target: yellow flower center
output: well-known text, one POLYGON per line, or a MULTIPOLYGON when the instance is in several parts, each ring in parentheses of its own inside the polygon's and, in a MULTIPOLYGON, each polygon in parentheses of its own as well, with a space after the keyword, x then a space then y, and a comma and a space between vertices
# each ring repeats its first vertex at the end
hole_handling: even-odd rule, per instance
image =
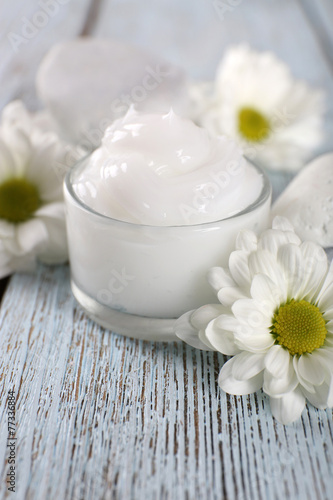
POLYGON ((245 107, 240 109, 238 116, 238 128, 240 133, 246 140, 254 142, 258 142, 264 140, 269 136, 270 132, 270 124, 268 119, 262 114, 256 110, 249 107, 245 107))
POLYGON ((280 306, 274 315, 271 331, 276 340, 276 343, 281 345, 289 351, 291 355, 300 355, 312 352, 323 345, 327 334, 326 323, 321 312, 318 307, 304 300, 296 301, 293 299, 284 305, 280 306))
POLYGON ((20 178, 13 178, 3 182, 0 186, 0 218, 8 221, 12 223, 19 223, 28 220, 41 205, 41 201, 39 195, 38 190, 35 185, 24 179, 20 178))

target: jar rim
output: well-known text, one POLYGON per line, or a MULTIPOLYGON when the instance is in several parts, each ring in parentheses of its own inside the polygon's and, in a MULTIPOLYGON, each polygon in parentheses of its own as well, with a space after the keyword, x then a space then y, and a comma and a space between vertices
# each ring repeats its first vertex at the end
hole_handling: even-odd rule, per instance
POLYGON ((233 215, 212 221, 190 224, 185 224, 159 225, 138 223, 126 221, 108 216, 97 211, 88 205, 78 196, 73 187, 73 177, 79 169, 83 167, 85 162, 91 156, 91 152, 77 162, 67 173, 64 179, 64 188, 75 203, 83 210, 101 220, 108 221, 118 224, 134 228, 144 227, 153 229, 154 228, 161 230, 166 229, 188 228, 195 229, 201 229, 208 228, 213 225, 237 218, 252 212, 261 206, 264 205, 271 196, 272 192, 272 187, 268 176, 262 168, 244 156, 245 160, 256 169, 259 174, 261 174, 263 181, 262 189, 259 195, 249 206, 233 215))

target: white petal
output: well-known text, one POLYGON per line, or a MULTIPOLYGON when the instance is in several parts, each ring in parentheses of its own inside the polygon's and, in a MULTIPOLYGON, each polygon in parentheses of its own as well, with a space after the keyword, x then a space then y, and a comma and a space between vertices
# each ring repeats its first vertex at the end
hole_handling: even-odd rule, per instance
POLYGON ((4 278, 10 275, 15 271, 11 266, 3 265, 0 264, 0 279, 4 278))
POLYGON ((36 271, 36 264, 37 264, 35 255, 33 254, 24 254, 26 255, 17 256, 13 256, 13 257, 10 261, 9 267, 10 265, 11 272, 28 272, 30 273, 36 271))
POLYGON ((293 226, 287 218, 280 216, 275 216, 272 222, 272 228, 275 229, 285 231, 290 231, 294 232, 294 228, 293 226))
POLYGON ((324 311, 326 312, 323 312, 323 316, 324 318, 328 323, 326 324, 326 328, 331 331, 333 331, 333 308, 329 309, 324 311))
POLYGON ((285 291, 275 285, 275 284, 267 275, 257 274, 253 279, 251 287, 251 295, 253 299, 262 304, 267 304, 271 309, 272 316, 274 312, 274 309, 282 303, 286 301, 286 295, 285 291))
POLYGON ((237 319, 231 314, 223 314, 216 318, 218 328, 229 331, 235 333, 236 333, 239 327, 239 323, 237 319))
POLYGON ((333 336, 330 332, 328 332, 326 337, 324 346, 314 351, 313 350, 312 356, 320 359, 320 362, 325 365, 326 365, 328 372, 332 374, 333 372, 333 348, 325 345, 328 339, 328 338, 332 338, 333 336))
POLYGON ((205 329, 208 324, 211 320, 216 318, 220 315, 226 312, 225 308, 219 304, 207 304, 194 311, 191 317, 191 322, 194 327, 198 330, 205 329))
POLYGON ((321 290, 318 296, 318 306, 321 311, 324 311, 331 308, 333 304, 333 260, 331 263, 321 290))
POLYGON ((58 177, 55 167, 54 169, 55 159, 59 146, 56 137, 52 133, 52 141, 48 139, 49 134, 44 134, 46 143, 43 147, 35 147, 26 174, 27 179, 37 186, 40 194, 40 196, 44 203, 48 203, 57 200, 61 200, 62 196, 62 180, 58 177))
POLYGON ((260 372, 252 378, 245 380, 236 380, 232 374, 233 366, 236 361, 237 356, 234 357, 225 363, 220 372, 218 381, 219 385, 225 392, 236 395, 244 395, 252 393, 257 391, 262 387, 263 377, 262 372, 260 372))
POLYGON ((6 252, 10 255, 15 256, 21 256, 25 252, 24 251, 19 244, 16 236, 17 230, 15 227, 14 232, 14 237, 10 238, 3 238, 1 241, 1 245, 6 252))
POLYGON ((217 296, 220 302, 225 306, 232 306, 233 303, 238 300, 241 299, 247 298, 247 297, 240 287, 224 287, 218 291, 217 296))
POLYGON ((22 130, 22 129, 14 127, 9 127, 6 129, 2 127, 2 134, 4 135, 9 148, 11 149, 11 154, 15 161, 15 167, 10 174, 19 176, 25 176, 28 168, 30 164, 33 153, 33 147, 31 143, 31 139, 28 132, 22 130))
POLYGON ((177 337, 188 344, 198 349, 207 350, 211 350, 207 346, 200 341, 198 335, 198 330, 194 328, 191 322, 191 315, 193 314, 194 310, 186 313, 179 317, 176 321, 174 326, 174 330, 177 337))
POLYGON ((328 268, 328 263, 326 253, 320 246, 310 242, 305 242, 300 246, 303 260, 303 275, 301 288, 299 292, 299 297, 307 300, 311 302, 322 283, 328 268))
POLYGON ((45 224, 41 220, 37 219, 32 219, 28 221, 18 225, 17 228, 17 240, 19 245, 23 252, 28 253, 32 251, 36 251, 42 247, 47 243, 48 239, 48 233, 45 224))
POLYGON ((290 361, 290 356, 289 352, 278 345, 274 345, 267 353, 265 357, 265 369, 273 375, 273 376, 278 378, 283 376, 284 373, 288 370, 290 361))
POLYGON ((271 308, 266 308, 265 310, 262 308, 260 303, 252 299, 240 299, 235 302, 232 307, 232 311, 236 317, 238 319, 252 328, 269 328, 271 325, 274 312, 274 304, 275 303, 271 302, 271 308))
POLYGON ((239 335, 235 336, 235 342, 238 347, 242 350, 246 349, 248 351, 254 353, 266 353, 274 344, 274 339, 269 333, 268 335, 266 330, 264 333, 260 332, 256 332, 249 336, 245 337, 239 335))
POLYGON ((199 330, 198 334, 198 338, 201 344, 199 345, 204 346, 206 346, 207 347, 201 350, 207 350, 216 351, 215 347, 211 344, 205 334, 205 330, 199 330))
POLYGON ((302 292, 302 288, 304 276, 304 270, 303 265, 302 254, 300 249, 301 248, 295 245, 290 244, 282 246, 279 250, 277 258, 280 265, 283 271, 287 285, 288 294, 288 298, 295 298, 296 300, 300 299, 302 292))
POLYGON ((286 235, 288 242, 289 243, 297 245, 300 245, 302 242, 301 238, 298 236, 292 231, 284 231, 285 236, 286 235))
POLYGON ((320 386, 316 386, 314 393, 310 392, 303 388, 302 389, 303 394, 312 405, 319 409, 326 409, 327 407, 331 408, 333 405, 333 378, 331 377, 328 382, 324 382, 320 386))
POLYGON ((220 327, 220 318, 216 318, 209 323, 206 328, 204 333, 204 337, 206 337, 211 345, 218 351, 224 354, 229 355, 233 355, 239 353, 239 349, 236 345, 234 341, 234 337, 233 332, 229 330, 225 330, 220 327))
POLYGON ((292 274, 293 275, 299 271, 301 267, 302 258, 302 254, 299 246, 291 244, 285 244, 280 247, 278 251, 277 259, 281 266, 284 271, 285 271, 286 275, 292 274))
POLYGON ((219 291, 222 287, 226 287, 235 286, 236 284, 231 276, 229 271, 226 269, 219 267, 214 267, 209 270, 207 275, 208 281, 214 290, 219 291))
POLYGON ((258 249, 263 249, 267 250, 275 256, 276 256, 279 248, 283 245, 289 243, 293 243, 299 245, 301 242, 300 238, 293 232, 289 231, 276 230, 272 229, 268 229, 261 234, 258 243, 258 249))
POLYGON ((302 378, 307 381, 311 384, 316 386, 322 384, 327 374, 327 370, 326 365, 322 363, 321 357, 314 354, 303 354, 298 361, 298 372, 302 378))
POLYGON ((327 333, 324 345, 332 348, 333 346, 333 321, 329 321, 326 325, 327 331, 327 333))
POLYGON ((31 124, 31 119, 29 113, 24 104, 21 100, 17 99, 12 101, 6 105, 3 109, 1 119, 1 123, 3 127, 19 127, 29 133, 29 127, 31 124))
POLYGON ((251 275, 253 276, 257 274, 263 274, 267 276, 280 288, 284 290, 286 285, 279 266, 275 257, 267 250, 259 250, 249 255, 248 263, 251 275))
POLYGON ((301 417, 301 414, 305 406, 305 398, 298 386, 295 390, 281 397, 277 398, 270 398, 270 404, 272 413, 275 418, 282 424, 287 425, 293 422, 301 417))
MULTIPOLYGON (((274 345, 275 341, 274 337, 270 332, 270 320, 269 322, 269 326, 262 325, 262 316, 261 312, 257 310, 257 313, 251 306, 250 301, 238 301, 241 302, 240 312, 244 312, 243 307, 244 303, 249 305, 251 318, 237 319, 237 327, 234 333, 236 343, 241 349, 256 353, 259 352, 265 352, 274 345)), ((236 317, 238 316, 237 306, 234 305, 232 309, 236 317)))
POLYGON ((57 218, 63 220, 65 220, 65 206, 64 202, 53 202, 55 203, 50 203, 46 204, 41 207, 35 212, 35 216, 38 217, 42 217, 57 218))
POLYGON ((264 373, 264 378, 263 389, 265 393, 272 397, 281 397, 286 394, 294 390, 299 384, 298 379, 292 367, 281 377, 277 378, 270 373, 265 370, 264 373))
POLYGON ((287 351, 280 346, 274 345, 269 351, 265 358, 265 366, 263 390, 270 396, 275 397, 279 397, 295 389, 298 384, 298 379, 294 370, 292 358, 287 351))
POLYGON ((45 246, 42 251, 38 252, 38 256, 39 260, 47 264, 52 264, 50 265, 65 263, 68 259, 68 252, 67 237, 65 220, 62 220, 55 218, 54 219, 45 217, 41 219, 45 225, 47 232, 47 241, 45 246))
POLYGON ((236 250, 243 250, 247 252, 251 252, 256 250, 257 248, 257 238, 256 234, 252 231, 248 230, 242 230, 237 236, 236 240, 235 245, 236 250))
POLYGON ((248 264, 248 260, 247 253, 243 251, 235 251, 231 253, 229 260, 229 268, 232 276, 235 282, 241 287, 248 288, 251 282, 251 278, 248 264))
POLYGON ((9 222, 2 219, 0 219, 0 237, 3 238, 13 238, 15 234, 15 227, 13 223, 9 223, 9 222))
POLYGON ((310 392, 313 393, 315 393, 315 389, 314 385, 302 377, 302 376, 299 371, 299 365, 298 367, 299 360, 300 358, 296 356, 293 356, 293 364, 295 373, 302 388, 302 390, 305 389, 310 392))
POLYGON ((264 369, 264 364, 265 354, 260 353, 258 354, 249 353, 244 351, 235 356, 232 368, 232 374, 235 379, 240 380, 246 380, 255 376, 259 373, 264 369))
POLYGON ((10 148, 0 136, 0 182, 1 182, 10 176, 15 176, 19 173, 16 160, 10 148))

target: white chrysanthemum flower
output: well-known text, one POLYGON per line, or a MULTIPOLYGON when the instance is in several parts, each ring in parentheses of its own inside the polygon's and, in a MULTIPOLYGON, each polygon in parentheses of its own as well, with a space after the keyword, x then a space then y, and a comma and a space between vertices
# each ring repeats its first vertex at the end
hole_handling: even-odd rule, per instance
POLYGON ((225 134, 239 141, 246 156, 265 167, 272 169, 297 170, 302 167, 311 154, 323 142, 323 121, 324 101, 322 92, 311 90, 303 81, 294 81, 288 67, 270 52, 258 53, 246 46, 242 45, 229 48, 218 68, 215 84, 209 91, 207 84, 200 84, 192 89, 194 114, 193 118, 215 134, 225 134))
POLYGON ((37 258, 49 265, 67 261, 67 244, 65 222, 65 214, 62 190, 62 179, 59 173, 59 166, 64 159, 65 147, 54 132, 49 130, 48 118, 39 114, 31 115, 20 101, 13 101, 3 111, 0 129, 0 278, 16 271, 28 271, 34 268, 37 258))
POLYGON ((282 424, 287 424, 299 418, 307 400, 320 410, 333 406, 333 262, 329 268, 326 254, 321 247, 311 242, 301 242, 287 219, 276 217, 273 222, 273 228, 263 232, 259 238, 251 231, 241 231, 236 242, 236 251, 232 252, 229 259, 229 269, 214 268, 209 271, 209 281, 216 291, 220 304, 208 305, 183 315, 176 324, 176 334, 188 343, 198 348, 212 349, 233 357, 223 365, 219 378, 219 385, 226 392, 237 395, 249 394, 261 388, 270 398, 272 413, 282 424))

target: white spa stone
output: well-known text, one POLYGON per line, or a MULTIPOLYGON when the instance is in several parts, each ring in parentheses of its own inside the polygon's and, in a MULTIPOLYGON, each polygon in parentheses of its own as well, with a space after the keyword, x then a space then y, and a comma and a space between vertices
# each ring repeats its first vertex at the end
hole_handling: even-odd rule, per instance
POLYGON ((162 320, 161 325, 187 311, 217 300, 207 280, 207 271, 214 266, 227 266, 230 253, 234 248, 236 236, 241 229, 250 229, 258 233, 267 228, 270 211, 270 185, 263 173, 244 159, 238 147, 232 140, 222 137, 211 137, 208 132, 193 123, 170 112, 166 114, 140 114, 131 110, 123 118, 118 120, 107 130, 101 147, 77 165, 67 174, 64 191, 67 211, 67 226, 71 267, 72 287, 75 296, 91 317, 116 332, 138 337, 160 340, 164 338, 155 323, 151 323, 151 333, 147 329, 147 318, 162 320))
POLYGON ((329 153, 321 156, 315 159, 298 174, 279 197, 273 206, 272 211, 272 216, 279 215, 287 217, 295 228, 296 232, 302 240, 309 240, 319 244, 324 247, 333 247, 333 153, 329 153))
POLYGON ((188 104, 187 87, 187 80, 182 70, 138 48, 110 39, 79 38, 57 44, 51 48, 39 67, 36 80, 37 92, 44 105, 50 110, 57 122, 59 131, 69 141, 80 144, 90 151, 98 146, 106 128, 115 119, 124 115, 131 105, 143 111, 166 111, 171 106, 180 113, 186 112, 188 104))

